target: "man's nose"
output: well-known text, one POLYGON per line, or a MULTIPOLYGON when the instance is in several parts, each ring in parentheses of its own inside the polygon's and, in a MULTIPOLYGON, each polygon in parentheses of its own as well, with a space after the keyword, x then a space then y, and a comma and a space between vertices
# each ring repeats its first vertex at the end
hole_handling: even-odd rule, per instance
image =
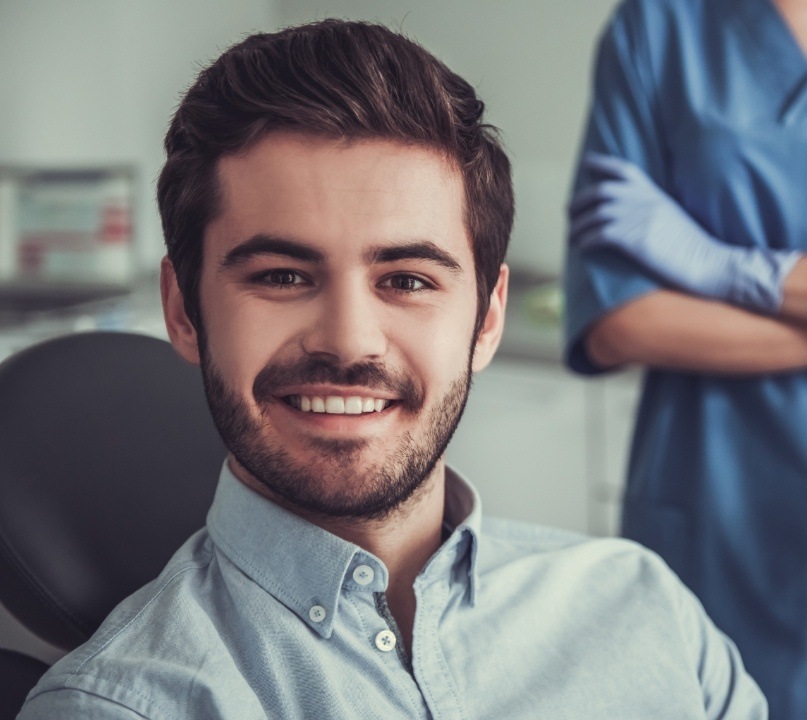
POLYGON ((382 309, 372 289, 359 280, 346 280, 335 284, 320 296, 317 317, 309 332, 304 337, 303 348, 310 355, 326 355, 334 362, 345 365, 380 357, 386 352, 387 338, 382 323, 382 309))

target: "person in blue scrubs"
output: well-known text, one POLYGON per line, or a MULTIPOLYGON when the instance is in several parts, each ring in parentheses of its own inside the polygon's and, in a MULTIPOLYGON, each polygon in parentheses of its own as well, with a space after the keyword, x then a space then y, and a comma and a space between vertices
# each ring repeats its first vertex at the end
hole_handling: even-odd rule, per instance
POLYGON ((807 260, 807 44, 807 4, 802 0, 628 0, 619 7, 599 43, 591 111, 570 209, 570 233, 566 272, 566 362, 575 371, 591 375, 631 363, 647 366, 633 442, 623 509, 622 533, 656 550, 701 599, 710 615, 737 643, 749 669, 769 699, 772 719, 807 719, 807 260))

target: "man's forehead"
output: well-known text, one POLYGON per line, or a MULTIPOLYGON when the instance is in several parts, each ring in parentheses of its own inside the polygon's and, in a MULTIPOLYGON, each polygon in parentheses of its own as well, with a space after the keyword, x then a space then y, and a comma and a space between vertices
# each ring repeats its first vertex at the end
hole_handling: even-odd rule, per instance
POLYGON ((455 166, 440 152, 420 146, 379 139, 343 141, 295 133, 271 133, 243 154, 222 158, 218 168, 221 210, 208 229, 225 241, 231 253, 236 245, 244 247, 235 254, 243 257, 262 246, 267 247, 266 238, 283 239, 308 247, 325 257, 346 243, 366 256, 390 247, 429 243, 435 246, 456 244, 458 234, 467 246, 462 178, 455 166))
POLYGON ((457 162, 442 150, 426 145, 380 137, 358 138, 336 138, 297 131, 284 131, 269 132, 241 152, 223 156, 217 162, 217 176, 230 184, 243 179, 249 182, 256 178, 269 179, 282 177, 284 183, 277 189, 282 190, 284 185, 296 179, 309 181, 318 175, 327 175, 329 171, 336 171, 336 175, 328 180, 348 179, 354 174, 364 175, 370 171, 401 176, 420 171, 422 175, 439 174, 446 180, 450 179, 461 187, 463 179, 457 162))

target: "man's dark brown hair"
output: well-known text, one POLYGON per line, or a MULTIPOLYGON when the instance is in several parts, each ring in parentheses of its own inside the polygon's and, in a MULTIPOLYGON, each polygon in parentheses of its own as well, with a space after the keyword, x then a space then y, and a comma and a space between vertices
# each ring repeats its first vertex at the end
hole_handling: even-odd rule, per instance
POLYGON ((164 142, 167 158, 158 182, 158 201, 167 248, 190 320, 202 330, 199 295, 204 230, 220 211, 216 167, 219 158, 244 151, 272 130, 293 130, 336 139, 384 139, 433 148, 449 158, 463 174, 465 193, 465 220, 472 242, 477 288, 477 332, 482 325, 506 250, 513 222, 514 204, 509 162, 497 138, 496 129, 482 122, 484 105, 470 85, 415 42, 380 25, 330 19, 269 34, 255 34, 229 49, 201 73, 184 97, 173 118, 164 142))

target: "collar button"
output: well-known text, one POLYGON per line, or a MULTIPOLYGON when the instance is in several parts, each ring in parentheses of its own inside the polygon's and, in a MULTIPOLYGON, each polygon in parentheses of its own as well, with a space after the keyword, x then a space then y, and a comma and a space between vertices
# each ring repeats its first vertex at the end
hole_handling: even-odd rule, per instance
POLYGON ((356 567, 353 572, 352 577, 356 583, 362 586, 366 586, 373 582, 375 573, 373 569, 369 566, 363 564, 356 567))

